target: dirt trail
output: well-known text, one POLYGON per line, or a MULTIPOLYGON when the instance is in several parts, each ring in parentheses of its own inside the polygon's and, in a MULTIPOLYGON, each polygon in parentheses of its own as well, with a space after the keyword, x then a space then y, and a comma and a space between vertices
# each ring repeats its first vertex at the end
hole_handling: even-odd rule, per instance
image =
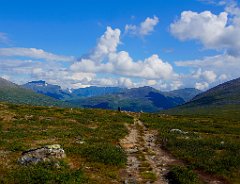
POLYGON ((126 125, 129 131, 129 133, 125 138, 120 141, 121 146, 123 147, 127 154, 128 158, 126 173, 124 174, 123 179, 125 184, 140 183, 147 183, 166 184, 168 183, 164 176, 168 171, 168 166, 178 162, 178 161, 172 158, 161 149, 159 144, 157 146, 156 140, 157 132, 148 130, 146 128, 143 124, 138 118, 137 115, 129 114, 134 117, 134 124, 130 125, 126 125))
MULTIPOLYGON (((122 179, 123 183, 128 184, 148 184, 152 183, 157 184, 167 184, 169 183, 165 176, 169 171, 169 166, 174 165, 182 165, 183 163, 173 157, 167 152, 161 148, 161 145, 157 144, 157 131, 153 130, 148 130, 140 120, 137 113, 133 113, 127 112, 128 115, 134 117, 134 124, 129 125, 129 124, 126 125, 128 129, 129 133, 124 139, 120 140, 120 144, 127 154, 127 168, 123 171, 122 175, 122 179)), ((207 174, 198 172, 199 178, 200 178, 207 183, 212 184, 221 184, 226 183, 207 174)))

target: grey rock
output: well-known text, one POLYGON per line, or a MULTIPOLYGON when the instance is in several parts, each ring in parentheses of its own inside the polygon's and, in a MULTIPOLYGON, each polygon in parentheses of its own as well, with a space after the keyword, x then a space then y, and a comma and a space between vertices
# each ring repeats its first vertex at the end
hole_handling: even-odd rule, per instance
POLYGON ((40 162, 57 161, 66 157, 65 151, 62 149, 60 145, 56 144, 52 145, 48 145, 40 148, 32 149, 26 151, 22 153, 22 157, 18 160, 20 164, 26 165, 29 164, 36 164, 40 162))

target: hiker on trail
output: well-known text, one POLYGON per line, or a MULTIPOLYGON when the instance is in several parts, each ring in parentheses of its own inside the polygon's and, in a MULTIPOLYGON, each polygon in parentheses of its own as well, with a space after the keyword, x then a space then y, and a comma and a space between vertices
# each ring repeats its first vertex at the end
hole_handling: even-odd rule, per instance
POLYGON ((118 108, 118 112, 121 112, 121 108, 119 106, 118 108))

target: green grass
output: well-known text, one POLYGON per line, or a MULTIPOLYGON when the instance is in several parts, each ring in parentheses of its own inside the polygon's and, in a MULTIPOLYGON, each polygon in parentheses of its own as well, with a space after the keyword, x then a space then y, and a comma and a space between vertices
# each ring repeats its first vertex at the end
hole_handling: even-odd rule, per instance
POLYGON ((72 170, 65 164, 61 164, 61 168, 60 169, 56 169, 52 163, 42 163, 44 164, 39 164, 26 167, 20 167, 16 170, 12 171, 7 177, 0 179, 0 182, 5 183, 15 183, 20 184, 29 183, 33 184, 44 183, 70 183, 68 184, 75 183, 89 183, 88 179, 85 175, 81 169, 73 170, 72 170))
POLYGON ((151 171, 143 171, 145 172, 141 172, 140 174, 142 177, 144 179, 148 181, 152 182, 156 181, 157 178, 155 174, 151 171))
POLYGON ((126 162, 126 157, 123 150, 119 147, 110 144, 102 143, 97 143, 93 144, 90 144, 86 146, 83 147, 81 151, 81 155, 82 155, 88 159, 89 161, 96 162, 101 162, 105 164, 107 164, 119 166, 124 166, 124 165, 126 162))
POLYGON ((164 148, 170 151, 176 157, 183 160, 192 170, 202 170, 207 173, 222 177, 232 183, 236 183, 240 178, 240 127, 239 117, 234 116, 234 112, 232 118, 229 113, 227 117, 219 114, 214 116, 205 115, 199 116, 178 116, 159 114, 142 114, 141 119, 148 128, 159 130, 159 140, 164 148), (189 133, 185 134, 170 132, 171 129, 179 129, 189 133))
POLYGON ((119 146, 119 139, 123 138, 128 132, 124 124, 133 122, 133 119, 124 114, 113 111, 102 110, 78 109, 66 109, 51 107, 35 107, 31 106, 6 104, 0 103, 0 178, 2 183, 36 183, 39 181, 46 183, 81 183, 81 181, 92 183, 109 183, 113 180, 120 181, 119 170, 125 166, 126 160, 126 155, 119 146), (21 155, 22 151, 29 149, 43 146, 48 144, 60 144, 66 152, 67 157, 64 161, 66 167, 59 169, 44 165, 38 165, 30 167, 21 166, 16 162, 21 155), (79 177, 79 182, 77 180, 79 177))
POLYGON ((200 184, 199 178, 198 178, 197 174, 192 171, 192 170, 187 168, 183 166, 172 166, 169 173, 168 173, 167 177, 169 181, 170 184, 200 184))

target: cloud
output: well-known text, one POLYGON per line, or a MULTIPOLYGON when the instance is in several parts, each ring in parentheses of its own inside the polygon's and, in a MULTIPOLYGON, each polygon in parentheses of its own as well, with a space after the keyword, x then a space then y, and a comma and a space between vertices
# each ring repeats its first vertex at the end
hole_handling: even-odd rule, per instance
POLYGON ((208 71, 204 71, 202 74, 205 79, 210 83, 215 82, 215 81, 217 77, 217 75, 212 71, 206 70, 208 71))
POLYGON ((170 25, 170 30, 173 35, 177 38, 183 41, 188 40, 195 40, 199 41, 203 44, 205 48, 209 49, 213 49, 217 50, 222 49, 226 50, 228 54, 235 55, 240 55, 240 21, 238 21, 238 17, 235 15, 233 15, 232 19, 229 19, 228 12, 223 12, 218 15, 213 14, 209 11, 205 11, 200 13, 189 11, 185 11, 181 13, 181 17, 176 21, 170 25))
POLYGON ((199 68, 197 71, 192 74, 192 77, 196 79, 201 79, 201 78, 209 82, 210 83, 212 83, 216 81, 217 77, 217 76, 214 71, 208 70, 202 71, 202 68, 199 68))
POLYGON ((194 39, 199 40, 208 48, 215 47, 215 45, 219 38, 223 33, 227 23, 227 13, 223 12, 218 15, 213 15, 210 11, 206 11, 199 13, 194 12, 190 11, 185 11, 181 13, 181 18, 175 22, 170 25, 170 29, 172 34, 179 39, 183 41, 188 40, 194 39))
POLYGON ((201 83, 202 85, 198 84, 197 86, 200 88, 199 86, 205 86, 205 88, 214 86, 223 82, 225 82, 228 80, 234 79, 239 77, 240 59, 240 57, 233 56, 226 54, 220 54, 222 55, 211 56, 200 59, 185 61, 181 61, 174 63, 179 67, 184 67, 188 69, 188 70, 192 70, 192 74, 185 74, 181 76, 181 80, 185 85, 187 84, 191 86, 197 85, 193 83, 201 83), (208 85, 205 84, 207 83, 208 85))
POLYGON ((226 1, 225 0, 217 3, 215 5, 225 6, 224 11, 217 15, 209 11, 200 12, 186 11, 182 12, 180 18, 178 19, 170 25, 170 31, 176 38, 182 41, 191 40, 195 40, 201 43, 205 49, 212 49, 223 53, 213 56, 208 56, 199 59, 175 62, 177 67, 184 67, 193 72, 190 74, 185 74, 181 75, 181 79, 184 85, 188 84, 193 85, 197 88, 203 90, 231 79, 239 77, 240 59, 240 9, 236 1, 232 0, 226 1))
POLYGON ((108 27, 106 31, 97 44, 97 45, 93 52, 88 56, 76 62, 69 67, 74 72, 81 72, 102 73, 106 73, 118 75, 125 77, 135 77, 147 79, 166 79, 166 80, 170 79, 174 76, 173 67, 168 63, 161 60, 158 55, 153 55, 143 60, 135 61, 131 58, 128 52, 124 51, 117 51, 117 47, 120 42, 120 31, 117 29, 113 30, 112 28, 108 27))
POLYGON ((176 66, 183 67, 198 69, 201 68, 202 71, 206 71, 210 69, 218 76, 223 75, 221 74, 226 74, 228 75, 228 79, 236 78, 239 77, 240 59, 240 57, 228 55, 229 54, 223 54, 221 55, 211 56, 203 58, 204 59, 199 59, 187 61, 181 61, 175 62, 176 66))
POLYGON ((195 85, 195 88, 199 90, 203 90, 202 91, 207 89, 209 86, 210 85, 206 82, 202 82, 202 83, 197 82, 195 85))
POLYGON ((150 34, 154 31, 155 26, 157 25, 159 21, 158 17, 154 16, 153 18, 148 17, 138 26, 130 24, 127 24, 125 27, 125 33, 127 34, 139 36, 143 37, 150 34))
POLYGON ((161 60, 157 54, 153 55, 146 59, 142 61, 135 61, 131 58, 127 52, 123 51, 120 52, 112 54, 109 55, 109 62, 113 65, 112 70, 113 68, 112 73, 116 73, 116 74, 128 76, 132 77, 136 77, 148 79, 168 79, 172 78, 174 73, 173 70, 172 66, 168 63, 161 60))
POLYGON ((111 27, 107 27, 107 28, 106 32, 102 35, 97 44, 97 45, 93 51, 89 56, 89 60, 90 59, 94 61, 100 61, 105 58, 104 57, 110 53, 112 53, 116 52, 117 48, 117 47, 120 43, 120 37, 121 31, 118 29, 113 30, 111 27))
POLYGON ((131 79, 122 77, 118 79, 118 85, 121 87, 131 88, 135 86, 133 82, 132 83, 131 79))
POLYGON ((72 61, 75 59, 72 57, 57 55, 47 52, 41 49, 31 48, 0 48, 0 56, 11 57, 18 56, 23 57, 27 57, 37 59, 42 59, 50 61, 72 61))
POLYGON ((211 4, 215 4, 216 5, 217 4, 215 0, 196 0, 203 3, 211 4))
POLYGON ((169 63, 160 59, 158 55, 154 54, 147 58, 142 60, 135 60, 125 51, 118 51, 118 47, 121 43, 120 38, 122 32, 118 29, 112 29, 111 27, 107 27, 105 33, 100 37, 95 46, 89 54, 83 56, 80 60, 75 60, 71 57, 53 54, 40 49, 32 48, 0 48, 0 56, 4 56, 0 60, 0 74, 12 76, 13 73, 18 76, 15 82, 20 83, 26 82, 30 80, 44 80, 50 83, 61 85, 64 88, 73 87, 71 88, 85 87, 93 85, 98 86, 118 86, 130 88, 148 85, 154 86, 158 86, 165 89, 168 88, 172 88, 171 82, 166 83, 165 81, 170 81, 177 78, 177 74, 174 73, 173 68, 169 63), (53 62, 51 61, 71 61, 69 62, 53 62))

